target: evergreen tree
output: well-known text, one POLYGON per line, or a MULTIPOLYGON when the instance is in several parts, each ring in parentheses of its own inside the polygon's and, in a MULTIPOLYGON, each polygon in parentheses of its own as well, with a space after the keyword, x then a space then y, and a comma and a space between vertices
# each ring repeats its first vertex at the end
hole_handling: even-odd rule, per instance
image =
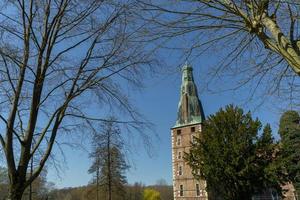
POLYGON ((280 121, 279 132, 281 139, 281 153, 280 160, 286 171, 289 179, 293 184, 295 188, 298 195, 300 195, 300 126, 299 121, 300 123, 300 117, 298 112, 294 111, 286 111, 281 117, 280 121))
POLYGON ((93 150, 90 156, 93 160, 93 162, 88 172, 95 174, 95 178, 93 181, 96 185, 97 192, 96 196, 97 200, 100 199, 106 199, 110 200, 114 199, 124 199, 125 193, 125 184, 127 183, 125 173, 129 166, 126 162, 124 154, 122 152, 124 146, 118 125, 114 122, 115 120, 114 118, 110 118, 109 120, 101 124, 101 132, 94 135, 93 142, 93 150), (99 190, 103 191, 104 197, 100 198, 99 195, 99 190))
POLYGON ((256 155, 255 163, 257 168, 256 170, 256 174, 255 178, 259 178, 256 181, 265 188, 271 188, 276 189, 279 194, 280 194, 282 189, 281 186, 284 182, 285 181, 285 177, 283 176, 282 171, 277 159, 278 155, 278 147, 279 149, 277 142, 276 144, 272 135, 272 130, 269 124, 268 124, 264 127, 262 135, 258 138, 256 145, 256 151, 255 155, 256 155))
POLYGON ((276 172, 272 166, 272 155, 274 151, 274 145, 271 133, 271 129, 269 125, 266 126, 261 137, 259 137, 259 131, 262 125, 258 119, 253 119, 250 112, 245 114, 242 109, 229 104, 225 110, 221 109, 214 115, 212 115, 204 122, 201 137, 193 145, 189 154, 184 156, 193 170, 195 177, 200 178, 206 178, 208 190, 212 199, 217 198, 230 200, 251 199, 252 195, 271 186, 279 189, 279 183, 276 176, 276 172), (265 175, 266 171, 270 176, 265 175))

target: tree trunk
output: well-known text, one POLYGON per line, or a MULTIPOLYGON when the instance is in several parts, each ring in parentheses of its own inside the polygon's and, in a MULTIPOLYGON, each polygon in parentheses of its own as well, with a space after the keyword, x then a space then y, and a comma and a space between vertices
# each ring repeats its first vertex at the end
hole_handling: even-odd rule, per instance
POLYGON ((107 156, 108 156, 107 160, 108 160, 107 164, 108 166, 107 165, 108 170, 107 168, 108 172, 108 200, 112 200, 112 184, 111 169, 111 149, 110 144, 111 140, 110 135, 112 133, 108 133, 107 144, 107 154, 108 152, 107 156))
MULTIPOLYGON (((32 181, 29 186, 29 200, 32 200, 32 181)), ((33 157, 31 158, 30 169, 30 176, 32 176, 33 172, 33 157)))
POLYGON ((99 169, 100 171, 99 166, 99 158, 97 158, 97 168, 96 177, 97 175, 96 180, 96 200, 99 200, 99 169))
POLYGON ((8 200, 21 200, 24 192, 24 189, 19 185, 12 185, 11 187, 10 185, 9 194, 8 200))

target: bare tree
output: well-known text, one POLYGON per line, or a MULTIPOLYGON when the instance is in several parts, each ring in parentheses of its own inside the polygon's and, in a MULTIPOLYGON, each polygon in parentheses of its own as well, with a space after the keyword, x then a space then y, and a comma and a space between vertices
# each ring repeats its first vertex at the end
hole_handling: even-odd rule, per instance
POLYGON ((94 120, 101 120, 100 109, 108 111, 108 105, 122 108, 129 121, 121 121, 135 127, 146 125, 142 122, 138 124, 139 116, 130 104, 126 95, 122 93, 121 85, 128 82, 139 86, 141 67, 152 64, 151 58, 144 47, 143 43, 134 41, 135 34, 139 28, 139 23, 135 23, 133 14, 136 10, 135 5, 132 1, 104 0, 1 0, 0 11, 0 88, 1 130, 0 141, 6 160, 9 178, 9 200, 20 200, 24 191, 40 174, 47 160, 53 156, 51 152, 64 136, 63 133, 70 133, 67 137, 72 137, 79 128, 86 127, 94 120), (30 174, 29 172, 30 161, 36 153, 40 153, 38 164, 30 174))
POLYGON ((210 71, 215 78, 221 78, 230 76, 237 83, 229 89, 236 89, 242 86, 250 85, 251 90, 249 94, 255 93, 263 90, 266 95, 275 94, 287 94, 289 98, 297 99, 299 95, 300 53, 299 49, 300 45, 300 33, 299 29, 300 15, 300 2, 292 0, 192 0, 168 1, 140 0, 139 2, 144 8, 145 13, 141 16, 150 24, 144 32, 148 34, 148 40, 154 41, 158 41, 158 45, 169 48, 185 52, 185 57, 191 60, 198 57, 211 49, 212 53, 210 59, 219 60, 219 63, 210 71))

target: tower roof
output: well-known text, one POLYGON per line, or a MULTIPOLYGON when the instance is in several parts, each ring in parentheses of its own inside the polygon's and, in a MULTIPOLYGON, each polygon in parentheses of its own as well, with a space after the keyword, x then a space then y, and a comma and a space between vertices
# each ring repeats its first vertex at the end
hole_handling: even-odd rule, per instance
POLYGON ((177 120, 175 126, 173 127, 178 127, 188 125, 200 123, 202 123, 205 118, 201 102, 199 99, 196 85, 194 82, 193 74, 193 70, 192 66, 187 63, 183 66, 182 71, 182 80, 181 89, 180 100, 178 106, 177 120))

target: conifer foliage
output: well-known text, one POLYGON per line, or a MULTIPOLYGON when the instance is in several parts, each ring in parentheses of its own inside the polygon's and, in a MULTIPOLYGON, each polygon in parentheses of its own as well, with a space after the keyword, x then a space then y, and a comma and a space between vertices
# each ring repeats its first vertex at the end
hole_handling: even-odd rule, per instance
POLYGON ((289 182, 290 180, 293 184, 299 196, 300 194, 300 118, 299 114, 295 111, 286 111, 281 117, 280 122, 279 133, 281 137, 281 153, 280 160, 285 169, 288 176, 289 182))
POLYGON ((276 173, 276 169, 273 165, 273 154, 276 144, 274 144, 270 126, 268 124, 263 130, 263 134, 258 134, 262 127, 261 122, 257 119, 253 119, 250 112, 245 114, 242 109, 229 104, 225 109, 221 109, 214 115, 209 116, 204 123, 201 135, 197 142, 193 144, 189 154, 186 154, 185 157, 197 178, 205 178, 207 182, 207 187, 209 194, 212 198, 218 198, 230 200, 251 199, 252 195, 256 194, 269 187, 278 189, 280 184, 276 173))
POLYGON ((123 153, 124 147, 124 143, 121 136, 121 131, 114 118, 110 118, 109 120, 102 123, 100 127, 100 132, 95 134, 93 138, 93 150, 90 156, 92 158, 93 162, 89 170, 89 173, 94 174, 93 182, 96 186, 97 190, 96 198, 97 200, 102 199, 113 200, 123 199, 125 195, 125 184, 127 183, 125 173, 129 166, 126 161, 123 153), (101 190, 101 195, 105 195, 100 197, 99 193, 101 190))

